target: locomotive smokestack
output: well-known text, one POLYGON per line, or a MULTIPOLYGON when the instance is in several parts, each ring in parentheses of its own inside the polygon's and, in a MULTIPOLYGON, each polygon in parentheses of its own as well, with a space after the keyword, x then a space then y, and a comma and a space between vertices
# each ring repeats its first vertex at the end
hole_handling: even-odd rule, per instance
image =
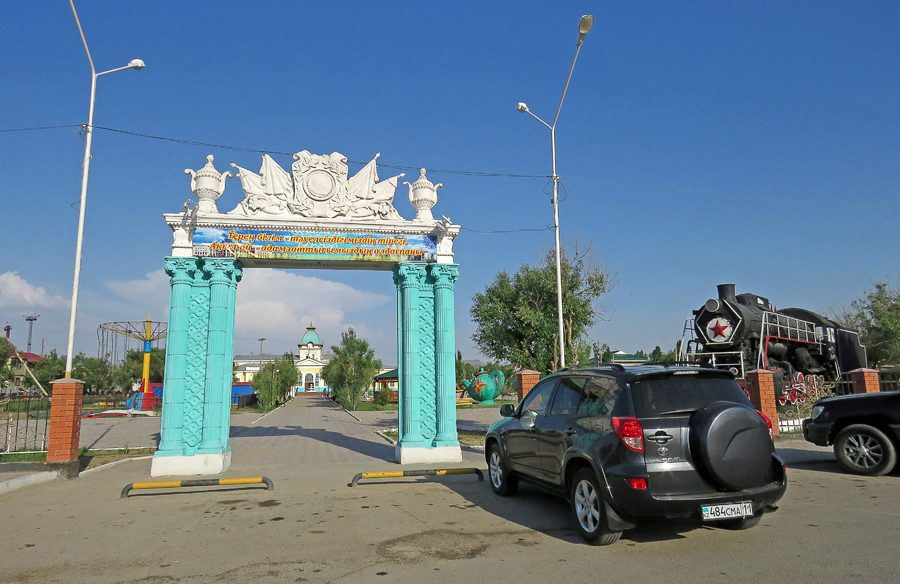
POLYGON ((719 298, 721 300, 736 303, 735 290, 735 284, 721 284, 717 286, 719 298))

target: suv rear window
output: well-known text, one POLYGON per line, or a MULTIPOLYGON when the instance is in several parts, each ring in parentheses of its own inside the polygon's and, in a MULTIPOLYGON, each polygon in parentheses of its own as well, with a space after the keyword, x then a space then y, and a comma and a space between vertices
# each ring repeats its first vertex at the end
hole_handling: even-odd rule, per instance
POLYGON ((632 393, 636 416, 646 418, 677 414, 689 414, 715 401, 727 401, 750 406, 749 400, 743 391, 733 379, 714 376, 701 376, 696 374, 678 375, 679 374, 637 380, 632 382, 632 393))

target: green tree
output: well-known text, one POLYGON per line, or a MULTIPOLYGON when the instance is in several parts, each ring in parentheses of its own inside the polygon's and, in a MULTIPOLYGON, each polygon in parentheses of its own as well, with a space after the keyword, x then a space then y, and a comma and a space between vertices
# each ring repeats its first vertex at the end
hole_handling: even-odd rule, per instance
POLYGON ((84 383, 84 391, 87 393, 100 393, 109 391, 113 388, 112 373, 112 367, 106 359, 101 358, 87 357, 83 354, 79 353, 73 360, 73 367, 72 374, 75 379, 81 379, 84 383))
POLYGON ((681 351, 682 341, 679 339, 676 343, 675 347, 671 350, 665 353, 663 361, 673 363, 679 361, 681 351))
POLYGON ((373 382, 374 377, 382 367, 381 361, 375 358, 374 351, 365 339, 358 338, 354 330, 350 327, 347 332, 341 333, 341 345, 331 347, 334 356, 323 369, 322 376, 326 382, 334 390, 334 399, 343 407, 349 410, 355 410, 362 390, 373 382))
MULTIPOLYGON (((560 363, 558 329, 555 253, 551 250, 547 252, 537 266, 522 265, 517 273, 511 275, 504 271, 498 273, 484 291, 473 296, 470 313, 477 326, 473 339, 483 353, 497 360, 546 374, 556 370, 560 363)), ((567 364, 576 362, 590 350, 585 331, 603 314, 598 298, 613 287, 613 277, 602 269, 589 256, 590 248, 582 254, 576 242, 572 256, 564 249, 561 254, 561 270, 564 328, 567 364)))
POLYGON ((293 355, 287 352, 276 361, 264 365, 260 372, 255 375, 252 382, 252 386, 257 396, 260 409, 267 411, 275 408, 279 401, 286 399, 292 387, 298 384, 298 375, 293 355))
POLYGON ((4 336, 0 336, 0 385, 8 385, 12 377, 11 363, 16 347, 4 336))
POLYGON ((650 362, 659 363, 664 362, 666 359, 665 353, 664 353, 659 345, 656 345, 649 355, 650 362))
POLYGON ((472 380, 476 372, 474 365, 464 362, 461 351, 457 351, 455 367, 456 375, 456 383, 458 388, 460 382, 465 379, 472 380))
MULTIPOLYGON (((65 377, 65 356, 60 356, 53 350, 36 363, 33 372, 34 375, 46 392, 51 393, 52 389, 50 382, 65 377)), ((37 389, 37 386, 29 375, 24 382, 26 387, 37 389)))
MULTIPOLYGON (((126 353, 125 358, 112 372, 112 385, 123 391, 131 391, 133 385, 141 380, 144 354, 142 350, 131 350, 126 353)), ((152 348, 150 355, 150 383, 160 383, 164 381, 165 359, 166 354, 165 349, 152 348)))
POLYGON ((894 365, 900 364, 900 289, 890 287, 887 283, 876 283, 873 289, 867 292, 864 296, 853 301, 849 308, 836 315, 836 319, 842 326, 859 331, 862 344, 866 346, 868 363, 873 368, 889 364, 894 365))

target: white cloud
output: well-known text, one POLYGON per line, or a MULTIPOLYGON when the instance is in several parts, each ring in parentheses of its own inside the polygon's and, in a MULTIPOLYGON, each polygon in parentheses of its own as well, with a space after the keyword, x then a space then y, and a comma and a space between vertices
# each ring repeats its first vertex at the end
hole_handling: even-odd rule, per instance
POLYGON ((261 270, 251 269, 244 271, 243 279, 237 290, 236 331, 236 351, 244 352, 257 345, 251 342, 262 336, 268 340, 263 350, 277 352, 294 349, 310 324, 315 326, 322 342, 328 346, 340 341, 340 332, 353 325, 360 335, 367 331, 346 321, 346 314, 383 308, 392 301, 392 297, 354 288, 349 285, 287 271, 269 269, 261 270))
POLYGON ((163 321, 167 318, 169 290, 169 277, 162 268, 148 273, 142 278, 125 281, 107 281, 103 285, 118 298, 120 302, 111 302, 98 299, 102 306, 93 306, 91 310, 105 314, 105 320, 142 320, 147 312, 151 312, 154 320, 163 321))
MULTIPOLYGON (((246 269, 237 288, 235 336, 235 352, 241 354, 259 351, 259 338, 266 338, 263 351, 275 353, 295 351, 308 326, 312 323, 326 348, 339 343, 341 333, 352 327, 360 337, 366 338, 388 362, 396 359, 396 320, 393 296, 364 289, 367 279, 361 278, 363 289, 294 271, 271 269, 246 269)), ((98 299, 86 311, 84 328, 93 330, 93 321, 140 320, 152 309, 153 321, 167 320, 169 278, 161 268, 135 280, 105 282, 105 286, 116 298, 111 301, 98 299)))
POLYGON ((18 272, 6 272, 0 275, 0 308, 22 309, 41 308, 64 308, 69 306, 69 301, 61 296, 52 296, 42 287, 32 285, 18 275, 18 272))

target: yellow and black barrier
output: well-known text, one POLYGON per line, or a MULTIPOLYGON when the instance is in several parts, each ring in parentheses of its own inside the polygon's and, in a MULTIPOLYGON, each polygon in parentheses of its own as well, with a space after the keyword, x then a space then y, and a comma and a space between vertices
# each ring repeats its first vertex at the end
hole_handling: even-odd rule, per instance
POLYGON ((451 469, 437 469, 415 470, 397 471, 369 472, 359 473, 352 478, 351 487, 356 487, 360 479, 390 478, 401 477, 434 476, 462 474, 477 474, 479 481, 483 481, 484 477, 483 473, 480 469, 474 468, 453 468, 451 469))
POLYGON ((127 498, 132 490, 143 489, 154 489, 209 486, 243 485, 258 484, 265 484, 269 491, 274 490, 274 485, 271 479, 267 477, 252 477, 248 478, 199 479, 175 481, 142 482, 127 484, 121 492, 120 498, 127 498))

